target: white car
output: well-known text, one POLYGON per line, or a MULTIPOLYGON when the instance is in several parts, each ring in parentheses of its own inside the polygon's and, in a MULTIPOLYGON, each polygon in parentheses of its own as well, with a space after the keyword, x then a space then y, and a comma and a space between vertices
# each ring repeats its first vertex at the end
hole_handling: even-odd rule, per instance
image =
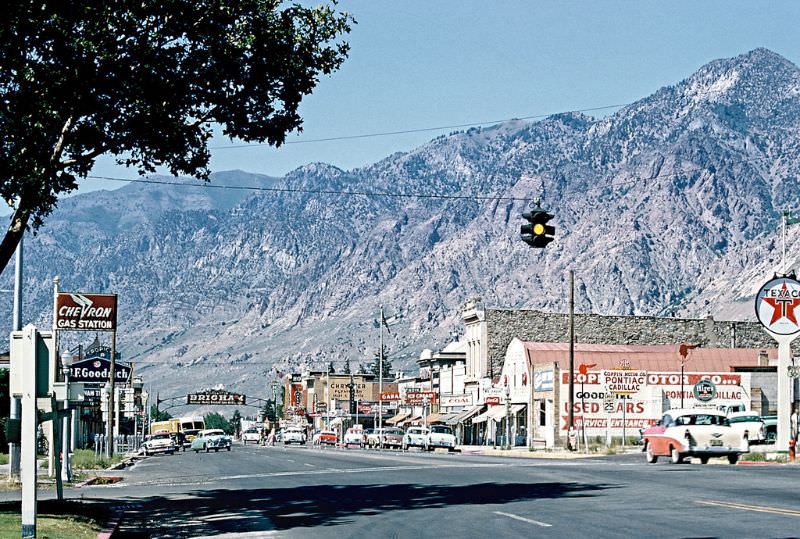
POLYGON ((727 417, 732 428, 738 432, 740 436, 746 438, 749 443, 766 443, 766 427, 760 415, 752 411, 744 411, 740 412, 730 412, 727 417))
POLYGON ((254 443, 258 444, 261 439, 261 434, 259 429, 255 427, 250 427, 243 432, 242 437, 242 442, 245 446, 248 443, 254 443))
POLYGON ((449 451, 455 451, 456 440, 451 427, 444 425, 434 425, 430 427, 430 432, 427 438, 427 443, 425 448, 428 450, 432 450, 436 448, 445 448, 449 451))
POLYGON ((177 448, 170 433, 165 431, 161 431, 147 437, 141 448, 146 456, 158 453, 174 454, 177 448))
POLYGON ((403 438, 402 447, 405 451, 410 447, 419 447, 427 450, 429 430, 423 427, 409 427, 403 438))
POLYGON ((303 445, 306 443, 306 435, 304 429, 293 427, 283 429, 283 433, 282 437, 284 445, 287 445, 291 443, 295 443, 303 445))
POLYGON ((343 444, 345 447, 351 445, 356 445, 360 447, 364 447, 366 439, 363 428, 348 428, 343 438, 343 444))
POLYGON ((659 456, 668 456, 674 464, 682 463, 685 457, 698 457, 703 465, 713 456, 725 456, 731 464, 736 464, 740 454, 749 452, 749 443, 738 432, 731 427, 728 417, 722 411, 710 409, 677 409, 665 411, 659 422, 643 431, 642 436, 647 462, 655 463, 659 456))

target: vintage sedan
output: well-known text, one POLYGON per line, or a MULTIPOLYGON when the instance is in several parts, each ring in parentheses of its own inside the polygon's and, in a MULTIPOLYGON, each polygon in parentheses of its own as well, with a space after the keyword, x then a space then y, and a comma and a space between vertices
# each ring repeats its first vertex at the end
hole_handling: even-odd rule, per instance
POLYGON ((734 429, 751 444, 762 443, 766 443, 767 439, 766 425, 758 413, 751 411, 743 411, 741 412, 734 412, 728 413, 728 418, 729 422, 734 429))
POLYGON ((160 431, 148 436, 142 446, 142 450, 145 456, 147 456, 158 453, 174 454, 177 449, 177 447, 170 433, 166 431, 160 431))
POLYGON ((314 445, 334 445, 338 443, 338 435, 336 431, 332 430, 322 430, 315 434, 314 439, 314 445))
POLYGON ((698 457, 701 463, 706 464, 711 457, 726 457, 731 464, 736 464, 740 454, 749 452, 749 444, 730 424, 724 412, 711 409, 677 409, 667 411, 657 423, 642 432, 643 450, 649 463, 655 463, 659 456, 669 456, 674 464, 681 463, 687 457, 698 457))
POLYGON ((242 432, 242 442, 244 446, 248 443, 253 443, 258 444, 261 440, 261 430, 256 427, 251 427, 242 432))
POLYGON ((403 450, 406 450, 410 447, 416 446, 427 450, 428 441, 428 437, 430 433, 429 429, 422 427, 409 427, 406 431, 402 443, 403 450))
POLYGON ((200 430, 191 444, 191 449, 197 453, 202 450, 209 452, 212 448, 216 453, 221 449, 226 449, 230 452, 232 443, 231 437, 226 434, 220 429, 208 429, 204 430, 200 430))
POLYGON ((444 448, 450 451, 454 451, 456 446, 456 440, 451 427, 444 425, 431 425, 426 445, 424 449, 429 450, 433 450, 437 448, 444 448))

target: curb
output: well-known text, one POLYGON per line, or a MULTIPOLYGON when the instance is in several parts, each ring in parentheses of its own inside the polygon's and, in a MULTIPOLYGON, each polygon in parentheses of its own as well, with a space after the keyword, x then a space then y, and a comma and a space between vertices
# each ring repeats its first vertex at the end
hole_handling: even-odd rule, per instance
POLYGON ((118 529, 121 519, 123 515, 123 511, 116 511, 108 521, 103 529, 97 534, 97 539, 111 539, 118 529))

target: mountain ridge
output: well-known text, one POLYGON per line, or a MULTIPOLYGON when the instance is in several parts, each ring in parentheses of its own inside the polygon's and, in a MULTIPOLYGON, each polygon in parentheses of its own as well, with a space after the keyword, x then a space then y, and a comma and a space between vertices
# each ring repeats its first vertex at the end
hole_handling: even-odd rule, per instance
MULTIPOLYGON (((409 365, 421 349, 439 347, 460 324, 460 307, 465 299, 479 294, 491 306, 566 311, 566 272, 575 270, 577 310, 605 314, 752 317, 746 308, 754 284, 780 263, 774 225, 781 209, 799 206, 800 108, 800 69, 770 50, 758 49, 735 58, 712 61, 685 79, 597 120, 580 112, 554 115, 537 122, 514 121, 442 135, 411 151, 394 154, 365 167, 349 170, 314 162, 279 178, 233 172, 214 174, 211 184, 260 188, 248 190, 132 184, 116 195, 88 194, 64 199, 36 237, 26 240, 26 312, 35 312, 39 323, 48 323, 52 275, 61 275, 63 289, 114 292, 120 294, 120 350, 140 364, 142 374, 170 389, 192 390, 209 378, 246 388, 259 386, 259 379, 302 366, 317 366, 350 358, 353 365, 369 361, 376 354, 378 335, 372 324, 381 305, 406 312, 405 320, 386 338, 397 366, 409 365), (520 214, 538 197, 555 216, 556 240, 545 250, 530 249, 519 240, 520 214)), ((789 251, 795 266, 794 239, 790 237, 789 251)))

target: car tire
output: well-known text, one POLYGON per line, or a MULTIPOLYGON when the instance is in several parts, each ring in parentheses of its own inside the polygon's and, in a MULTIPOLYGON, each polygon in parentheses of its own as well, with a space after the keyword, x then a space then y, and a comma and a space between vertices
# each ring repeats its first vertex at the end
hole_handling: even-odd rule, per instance
POLYGON ((653 453, 650 443, 649 445, 648 443, 645 449, 646 457, 646 461, 651 464, 653 464, 657 462, 658 458, 658 456, 653 453))
POLYGON ((218 452, 219 450, 219 448, 214 448, 215 452, 218 452))
POLYGON ((679 452, 677 448, 671 447, 671 462, 674 464, 680 464, 684 462, 684 455, 683 455, 679 452))
POLYGON ((727 457, 729 463, 733 465, 734 465, 738 462, 739 458, 739 454, 735 453, 733 454, 729 454, 727 457))
POLYGON ((708 456, 701 456, 700 458, 699 456, 700 463, 704 465, 708 463, 710 457, 708 456))
POLYGON ((403 442, 402 449, 403 451, 407 451, 408 449, 408 444, 404 443, 403 442))
POLYGON ((195 449, 195 451, 194 449, 195 453, 199 453, 199 449, 195 449))
POLYGON ((231 446, 227 446, 227 451, 231 451, 231 446))
POLYGON ((144 455, 147 457, 151 456, 150 455, 150 454, 146 447, 144 450, 144 455))
POLYGON ((205 452, 210 452, 210 448, 206 445, 204 445, 205 452))

